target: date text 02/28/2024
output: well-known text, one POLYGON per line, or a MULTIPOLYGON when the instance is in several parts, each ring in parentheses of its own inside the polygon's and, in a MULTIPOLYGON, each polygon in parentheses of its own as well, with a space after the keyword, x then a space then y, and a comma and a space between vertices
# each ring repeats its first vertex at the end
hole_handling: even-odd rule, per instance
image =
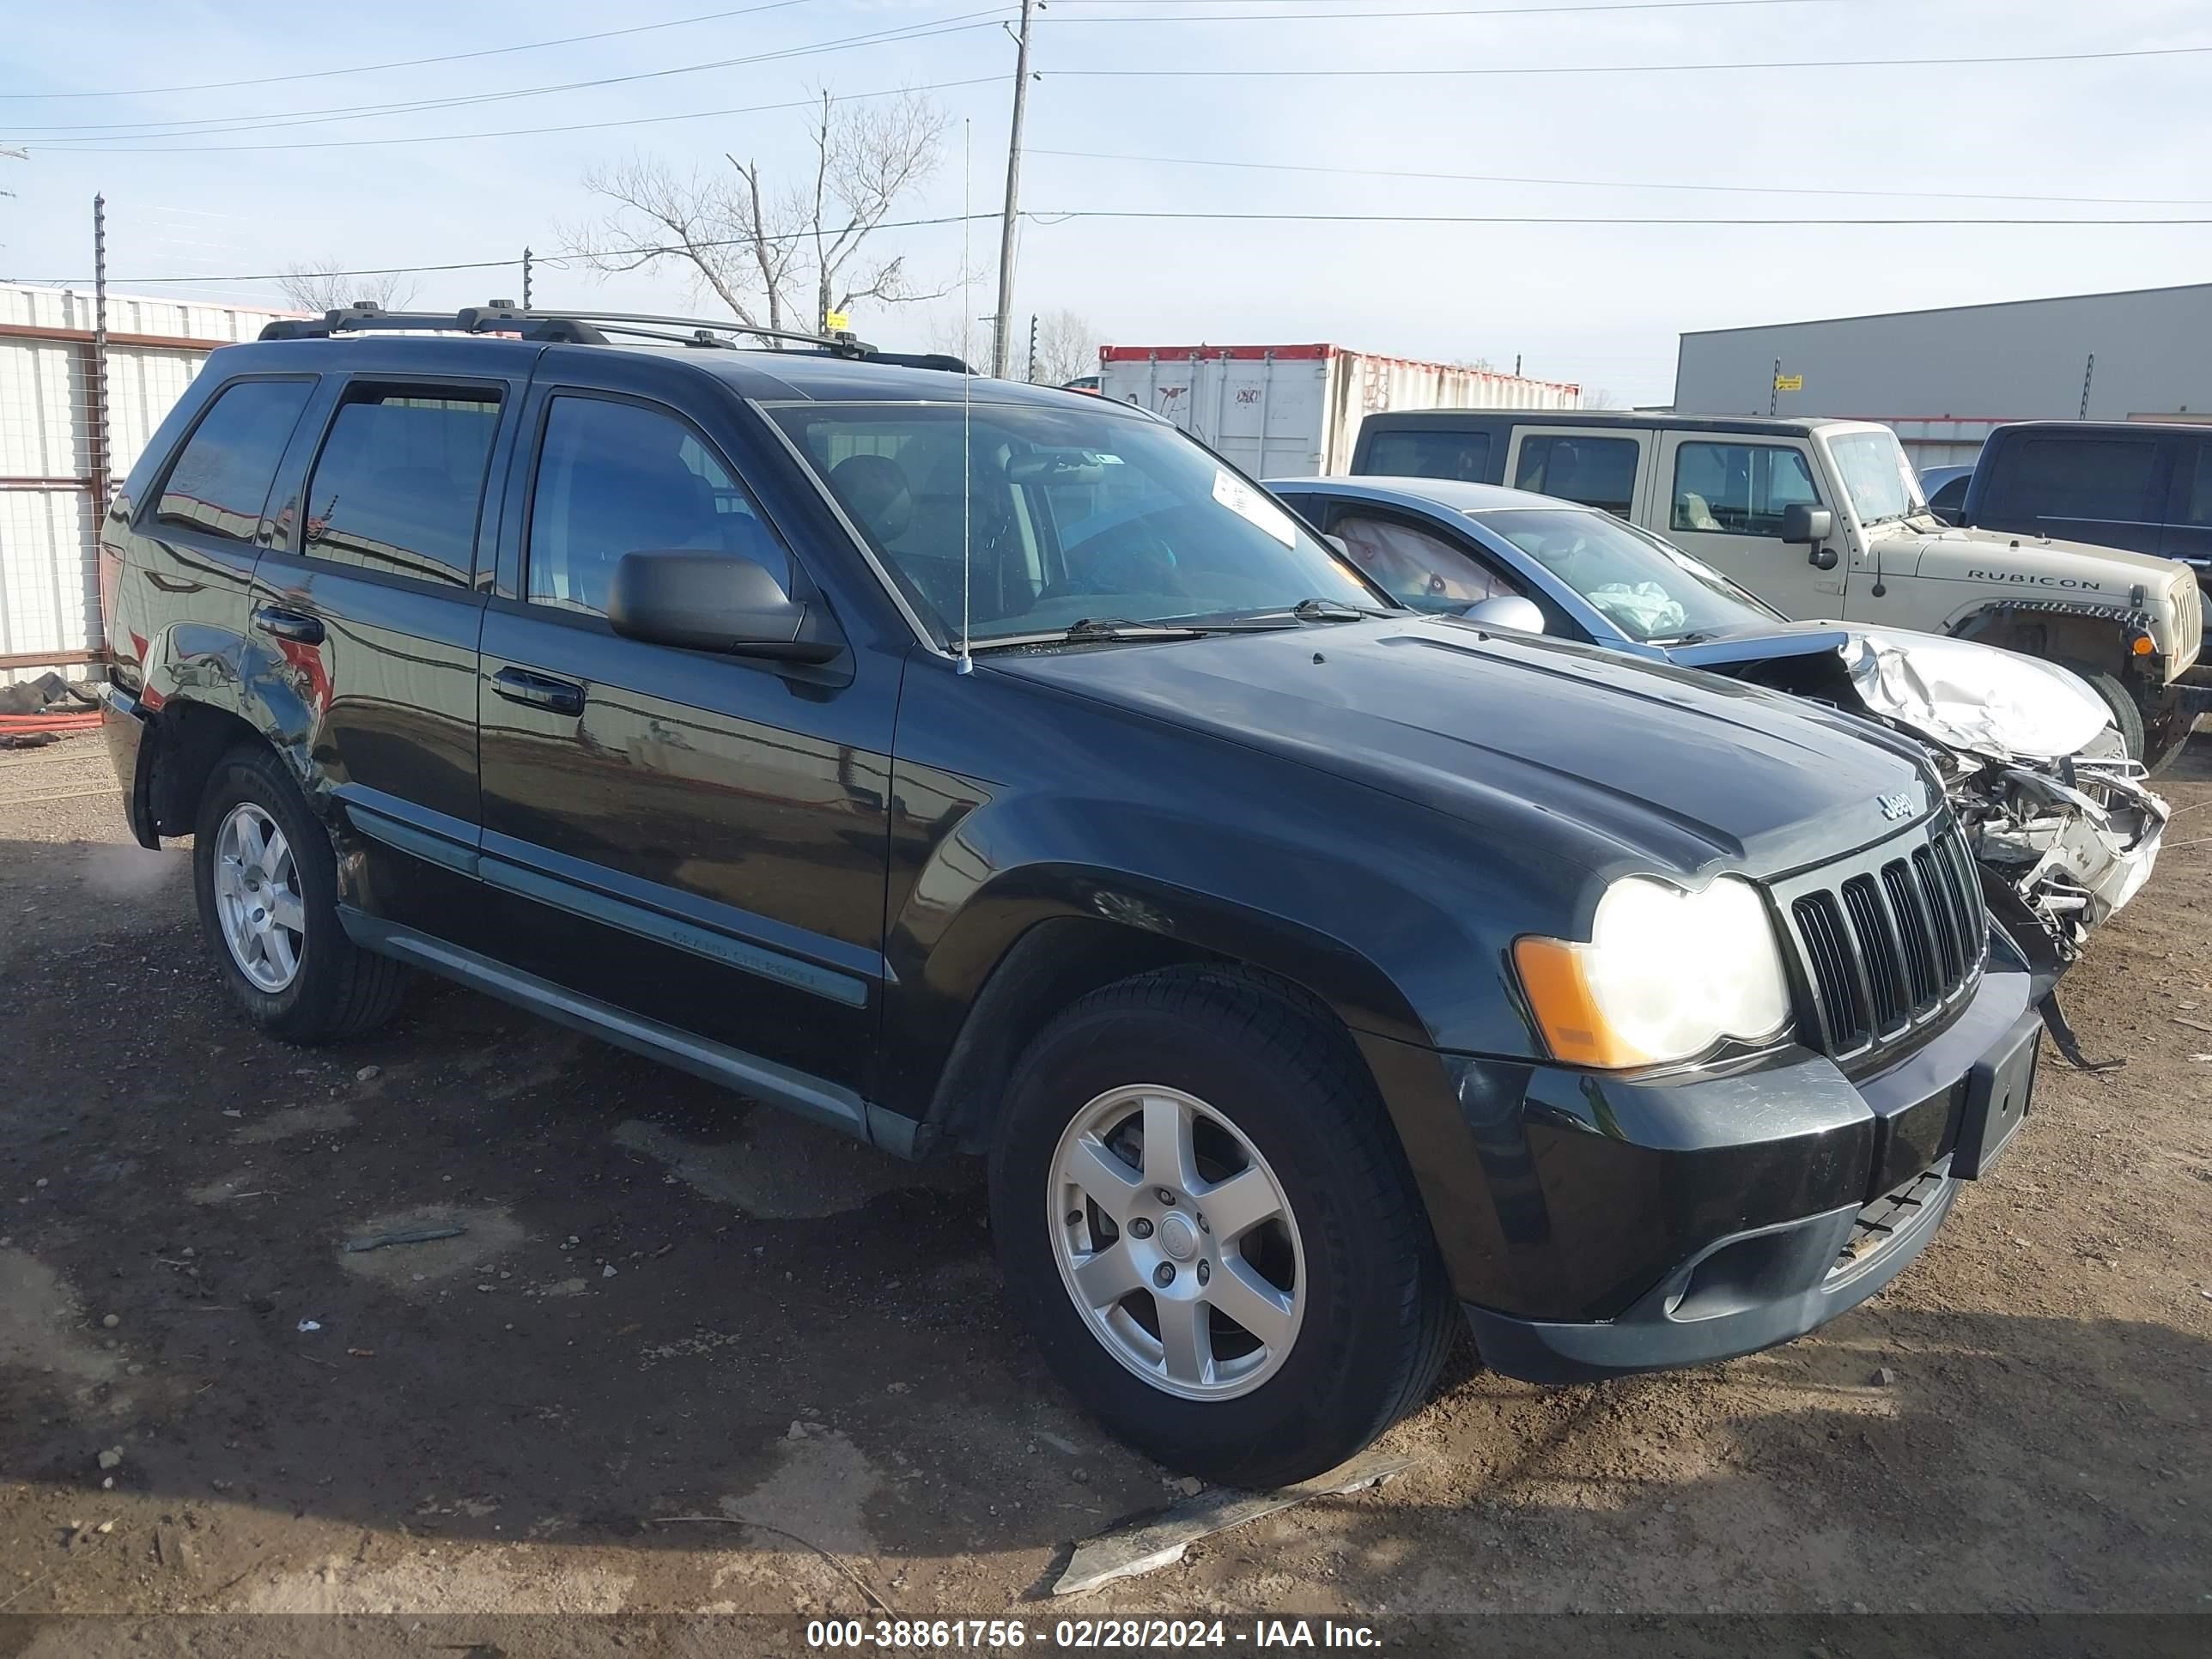
POLYGON ((1018 1619, 976 1620, 811 1620, 805 1632, 809 1649, 905 1651, 974 1650, 1003 1652, 1033 1645, 1059 1650, 1149 1650, 1188 1649, 1372 1649, 1382 1644, 1371 1626, 1333 1620, 1261 1619, 1244 1628, 1218 1619, 1060 1619, 1048 1627, 1018 1619))

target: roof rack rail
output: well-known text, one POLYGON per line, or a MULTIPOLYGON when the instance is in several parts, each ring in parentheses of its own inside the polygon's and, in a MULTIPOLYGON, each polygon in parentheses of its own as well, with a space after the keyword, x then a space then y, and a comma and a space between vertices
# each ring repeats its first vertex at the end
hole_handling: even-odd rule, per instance
POLYGON ((433 331, 509 335, 550 343, 608 344, 611 335, 708 349, 738 349, 729 335, 800 345, 853 360, 969 374, 975 372, 963 359, 945 354, 884 353, 849 333, 820 334, 760 327, 728 319, 707 319, 595 311, 583 308, 520 308, 512 301, 496 300, 451 313, 386 311, 368 301, 326 312, 320 319, 286 319, 266 324, 258 337, 264 341, 320 338, 347 333, 433 331))

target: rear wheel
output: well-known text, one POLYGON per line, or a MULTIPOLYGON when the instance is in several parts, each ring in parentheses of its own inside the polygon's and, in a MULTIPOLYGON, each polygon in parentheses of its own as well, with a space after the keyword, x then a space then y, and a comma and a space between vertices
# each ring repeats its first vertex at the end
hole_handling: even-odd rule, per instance
POLYGON ((312 1045, 359 1035, 389 1018, 404 990, 404 969, 396 963, 360 950, 345 937, 336 912, 336 867, 331 839, 274 755, 265 748, 246 744, 229 752, 215 766, 202 797, 195 827, 195 885, 204 932, 233 996, 255 1024, 286 1041, 312 1045))
POLYGON ((1445 1357, 1455 1316, 1416 1192, 1370 1079, 1345 1036, 1266 988, 1231 975, 1172 971, 1127 981, 1082 999, 1036 1038, 1015 1073, 992 1163, 993 1231, 1010 1294, 1060 1380, 1118 1435, 1169 1466, 1236 1486, 1276 1486, 1333 1468, 1427 1395, 1445 1357))

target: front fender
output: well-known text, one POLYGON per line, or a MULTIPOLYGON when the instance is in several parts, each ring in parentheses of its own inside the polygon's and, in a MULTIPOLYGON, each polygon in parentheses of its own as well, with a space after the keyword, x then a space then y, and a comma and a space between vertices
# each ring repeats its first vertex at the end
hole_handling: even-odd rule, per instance
POLYGON ((1590 872, 1545 851, 1297 763, 1002 677, 917 672, 908 676, 893 769, 890 866, 886 913, 885 1104, 907 1111, 928 1100, 981 989, 1020 939, 1043 922, 1085 920, 1160 943, 1154 959, 1217 959, 1246 964, 1293 984, 1328 1006, 1352 1031, 1417 1046, 1528 1059, 1541 1053, 1506 962, 1510 940, 1524 932, 1559 932, 1585 897, 1590 872))

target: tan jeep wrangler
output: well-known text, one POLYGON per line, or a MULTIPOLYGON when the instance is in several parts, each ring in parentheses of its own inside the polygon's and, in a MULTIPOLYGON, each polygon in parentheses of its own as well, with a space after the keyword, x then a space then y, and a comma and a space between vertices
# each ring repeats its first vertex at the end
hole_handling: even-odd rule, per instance
POLYGON ((1867 422, 1576 411, 1434 410, 1371 414, 1362 426, 1352 470, 1359 474, 1443 477, 1502 483, 1603 507, 1667 538, 1796 619, 1839 620, 1956 635, 2047 659, 2071 668, 2106 699, 2133 756, 2155 763, 2185 738, 2195 703, 2179 684, 2201 649, 2201 597, 2192 571, 2179 562, 2098 545, 1945 526, 1929 512, 1914 471, 1890 428, 1867 422))

